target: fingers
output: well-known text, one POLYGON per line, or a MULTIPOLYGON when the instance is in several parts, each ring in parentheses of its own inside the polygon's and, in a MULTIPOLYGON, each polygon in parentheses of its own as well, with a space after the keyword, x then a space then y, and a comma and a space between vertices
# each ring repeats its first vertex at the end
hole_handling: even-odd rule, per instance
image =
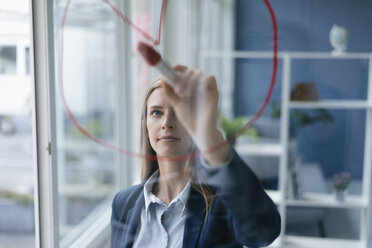
POLYGON ((184 98, 190 98, 199 93, 204 94, 209 91, 208 95, 211 96, 218 97, 218 89, 216 79, 213 75, 205 76, 203 74, 200 70, 195 71, 187 68, 186 66, 180 65, 176 65, 172 67, 179 73, 179 79, 175 82, 175 86, 173 89, 167 85, 165 89, 166 89, 168 95, 173 104, 180 100, 184 98))
POLYGON ((183 65, 178 64, 174 66, 173 65, 173 69, 180 73, 186 72, 185 71, 189 68, 183 65))
POLYGON ((213 91, 217 90, 218 91, 217 83, 216 79, 214 75, 209 75, 204 78, 205 85, 204 85, 208 91, 213 91))
POLYGON ((181 97, 190 97, 194 91, 202 75, 201 71, 200 70, 196 71, 192 70, 187 67, 183 65, 178 64, 172 67, 179 73, 179 79, 176 83, 175 92, 181 97))
POLYGON ((188 91, 188 87, 190 86, 191 81, 190 81, 194 72, 193 70, 187 69, 187 70, 180 74, 179 79, 176 83, 175 92, 181 97, 186 97, 185 92, 188 91))
POLYGON ((203 76, 202 72, 199 70, 198 70, 191 75, 189 80, 188 81, 188 87, 185 88, 183 93, 185 97, 191 97, 197 88, 200 83, 203 76))
POLYGON ((171 104, 171 105, 175 105, 179 100, 179 98, 178 94, 175 93, 174 89, 165 82, 162 82, 162 87, 164 90, 165 95, 167 99, 171 104))
POLYGON ((191 69, 187 69, 182 73, 180 73, 179 79, 176 83, 175 91, 181 98, 190 97, 195 93, 195 89, 196 89, 198 85, 202 80, 201 80, 203 76, 202 72, 200 70, 196 71, 190 70, 191 69))

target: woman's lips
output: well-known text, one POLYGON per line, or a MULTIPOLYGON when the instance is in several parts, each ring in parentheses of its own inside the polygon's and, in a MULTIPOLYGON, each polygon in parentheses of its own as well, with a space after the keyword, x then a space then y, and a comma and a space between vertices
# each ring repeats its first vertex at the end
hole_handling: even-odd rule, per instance
POLYGON ((164 137, 160 137, 159 140, 159 141, 170 142, 179 141, 180 139, 176 137, 172 136, 162 136, 164 137))

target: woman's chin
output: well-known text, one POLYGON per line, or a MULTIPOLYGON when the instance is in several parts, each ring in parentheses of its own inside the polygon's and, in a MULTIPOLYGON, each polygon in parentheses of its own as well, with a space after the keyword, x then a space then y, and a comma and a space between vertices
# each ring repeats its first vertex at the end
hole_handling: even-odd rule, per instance
POLYGON ((189 151, 180 150, 174 147, 170 147, 166 149, 161 149, 161 151, 157 152, 158 156, 163 157, 175 158, 179 158, 180 160, 185 159, 186 159, 186 156, 190 154, 189 151))

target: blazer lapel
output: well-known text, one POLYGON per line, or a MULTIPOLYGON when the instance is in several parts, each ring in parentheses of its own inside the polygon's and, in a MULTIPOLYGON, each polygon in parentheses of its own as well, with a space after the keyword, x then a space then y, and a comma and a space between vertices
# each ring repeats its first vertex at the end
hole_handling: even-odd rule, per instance
POLYGON ((144 205, 144 201, 143 190, 137 199, 134 206, 128 211, 126 224, 128 228, 123 237, 122 244, 124 244, 124 246, 122 247, 128 248, 133 246, 134 239, 136 232, 138 224, 140 221, 140 217, 142 209, 144 205))
POLYGON ((192 247, 196 247, 199 239, 202 228, 205 215, 205 204, 202 195, 198 193, 195 189, 191 188, 190 194, 187 205, 187 213, 184 230, 183 243, 183 247, 191 248, 192 247))

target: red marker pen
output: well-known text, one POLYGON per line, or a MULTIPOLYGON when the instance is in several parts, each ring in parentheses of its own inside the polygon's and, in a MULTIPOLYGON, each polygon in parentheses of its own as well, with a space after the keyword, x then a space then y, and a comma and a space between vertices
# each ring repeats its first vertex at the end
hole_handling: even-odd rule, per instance
POLYGON ((147 63, 152 66, 156 67, 161 74, 167 79, 167 83, 171 86, 174 87, 176 82, 178 78, 178 73, 167 63, 163 60, 162 59, 160 54, 151 46, 143 42, 139 42, 137 46, 138 50, 147 63))

